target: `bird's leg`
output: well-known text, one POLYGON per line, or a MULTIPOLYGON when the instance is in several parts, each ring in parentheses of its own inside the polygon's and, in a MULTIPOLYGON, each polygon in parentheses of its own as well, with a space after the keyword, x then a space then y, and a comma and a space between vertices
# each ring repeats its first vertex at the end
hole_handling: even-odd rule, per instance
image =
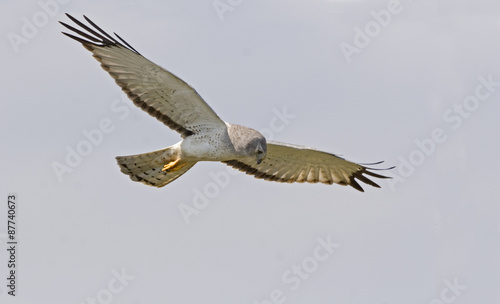
POLYGON ((171 169, 177 165, 180 160, 180 158, 175 159, 177 160, 172 161, 165 165, 164 166, 162 170, 163 171, 170 171, 170 169, 171 169))

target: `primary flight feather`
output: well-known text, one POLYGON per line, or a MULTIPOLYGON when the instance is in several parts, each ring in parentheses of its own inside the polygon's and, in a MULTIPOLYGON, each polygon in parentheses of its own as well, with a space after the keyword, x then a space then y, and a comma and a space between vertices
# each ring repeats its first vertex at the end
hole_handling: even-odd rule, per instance
POLYGON ((73 33, 62 33, 82 44, 101 64, 102 68, 110 74, 134 104, 172 129, 180 133, 182 139, 179 143, 161 150, 132 156, 120 156, 116 158, 122 172, 129 175, 131 179, 151 186, 162 187, 175 180, 187 171, 199 161, 220 161, 234 168, 265 180, 290 183, 300 182, 349 185, 358 190, 364 191, 357 181, 376 187, 380 186, 366 176, 384 179, 388 177, 369 171, 375 169, 351 162, 332 154, 306 147, 270 141, 257 131, 250 128, 225 122, 220 118, 192 87, 168 71, 147 59, 115 33, 116 38, 109 35, 88 18, 84 16, 89 25, 84 24, 70 15, 65 14, 81 29, 59 22, 73 33))

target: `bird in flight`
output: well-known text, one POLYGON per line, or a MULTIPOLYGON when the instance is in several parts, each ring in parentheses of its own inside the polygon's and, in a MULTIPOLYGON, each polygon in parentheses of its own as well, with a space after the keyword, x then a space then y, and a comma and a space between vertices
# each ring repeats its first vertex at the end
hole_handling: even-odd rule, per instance
POLYGON ((255 130, 244 126, 228 123, 222 120, 191 86, 170 72, 142 56, 137 50, 115 33, 116 38, 108 34, 88 18, 84 16, 89 25, 83 23, 70 15, 66 14, 79 28, 59 22, 73 33, 62 33, 81 43, 94 57, 136 105, 172 129, 180 133, 182 140, 174 145, 157 151, 136 155, 115 157, 122 172, 127 175, 134 181, 157 187, 163 187, 179 177, 200 161, 218 161, 258 178, 270 181, 290 183, 318 183, 348 185, 360 191, 364 191, 358 181, 379 188, 381 187, 366 176, 383 179, 389 178, 371 171, 376 170, 387 170, 393 168, 381 169, 369 168, 363 165, 348 161, 333 154, 307 147, 266 140, 264 136, 255 130))

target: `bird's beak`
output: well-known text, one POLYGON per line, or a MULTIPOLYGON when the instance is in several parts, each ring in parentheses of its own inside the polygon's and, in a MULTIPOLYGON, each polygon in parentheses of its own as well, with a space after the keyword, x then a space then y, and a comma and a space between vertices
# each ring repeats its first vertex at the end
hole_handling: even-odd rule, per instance
POLYGON ((259 154, 256 156, 256 160, 257 164, 261 164, 262 161, 264 157, 263 154, 259 154))

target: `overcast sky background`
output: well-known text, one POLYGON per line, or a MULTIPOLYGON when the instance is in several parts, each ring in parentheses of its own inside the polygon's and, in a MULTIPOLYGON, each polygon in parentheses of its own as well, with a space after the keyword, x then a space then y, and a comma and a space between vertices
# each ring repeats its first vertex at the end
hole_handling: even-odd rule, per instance
POLYGON ((44 12, 38 1, 0 1, 1 38, 0 47, 2 99, 0 111, 2 170, 0 177, 0 298, 2 303, 90 303, 88 298, 97 298, 96 303, 273 303, 326 303, 379 304, 416 303, 500 303, 500 224, 499 183, 500 75, 500 3, 489 1, 337 1, 241 1, 218 0, 232 9, 218 12, 213 1, 64 1, 44 12), (83 13, 109 32, 116 32, 146 57, 174 73, 194 87, 222 119, 262 130, 279 141, 301 144, 336 153, 356 162, 386 161, 380 167, 396 165, 392 181, 378 180, 381 190, 364 185, 365 193, 343 186, 268 183, 240 173, 234 175, 221 163, 200 163, 172 184, 159 189, 132 182, 119 169, 113 157, 148 152, 178 143, 180 136, 131 104, 111 78, 81 45, 59 33, 64 29, 57 21, 69 21, 64 11, 80 19, 83 13), (16 297, 8 296, 6 236, 7 194, 17 193, 18 280, 16 297), (98 128, 103 120, 109 130, 74 169, 66 163, 67 151, 86 144, 85 133, 98 128), (372 37, 348 57, 340 46, 356 46, 355 38, 367 25, 372 37), (37 32, 12 43, 13 35, 23 36, 23 26, 38 17, 37 32), (373 12, 387 11, 392 10, 388 24, 376 26, 373 12), (183 216, 179 207, 197 208, 192 202, 205 202, 195 215, 183 216), (72 171, 56 176, 53 163, 67 165, 72 171), (320 248, 319 238, 336 244, 331 253, 320 248), (308 279, 293 274, 294 265, 300 265, 308 279), (125 272, 129 280, 116 281, 116 272, 125 272), (290 119, 278 119, 284 110, 290 119))

